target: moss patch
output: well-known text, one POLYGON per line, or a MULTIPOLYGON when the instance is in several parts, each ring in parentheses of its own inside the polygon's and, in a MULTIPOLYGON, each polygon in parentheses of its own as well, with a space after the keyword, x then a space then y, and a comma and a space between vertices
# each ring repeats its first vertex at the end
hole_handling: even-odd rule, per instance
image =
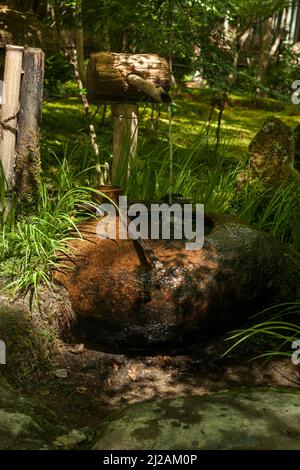
MULTIPOLYGON (((293 127, 300 123, 300 107, 283 103, 275 100, 266 100, 258 105, 259 109, 255 108, 252 101, 242 96, 230 96, 229 103, 224 112, 221 139, 226 142, 224 158, 237 161, 246 159, 249 144, 262 125, 269 116, 276 117, 293 127)), ((83 108, 74 83, 68 83, 66 87, 67 92, 70 96, 45 102, 43 110, 43 145, 45 161, 51 165, 57 162, 48 153, 49 148, 55 151, 59 157, 63 155, 66 143, 78 141, 86 144, 88 153, 86 165, 93 165, 93 153, 89 143, 88 130, 86 126, 83 108)), ((184 89, 173 94, 173 108, 174 112, 172 130, 175 147, 186 149, 192 146, 205 128, 210 110, 210 100, 206 90, 192 90, 184 89)), ((148 105, 140 105, 139 144, 140 149, 143 143, 143 154, 150 150, 159 152, 162 148, 168 146, 168 114, 166 106, 161 106, 160 125, 157 133, 151 129, 151 119, 152 107, 148 105)), ((103 106, 100 106, 99 110, 94 119, 102 159, 108 158, 112 151, 112 125, 109 105, 103 125, 101 125, 103 106)), ((210 134, 214 136, 217 124, 218 111, 214 111, 210 134)), ((97 108, 91 105, 92 114, 96 112, 97 108)), ((81 170, 81 164, 79 160, 77 165, 81 170)), ((73 145, 69 145, 69 153, 73 145)))

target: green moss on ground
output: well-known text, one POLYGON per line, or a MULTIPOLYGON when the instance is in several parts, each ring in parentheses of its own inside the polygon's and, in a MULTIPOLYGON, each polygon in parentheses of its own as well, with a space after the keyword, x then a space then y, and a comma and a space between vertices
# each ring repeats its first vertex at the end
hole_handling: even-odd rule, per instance
MULTIPOLYGON (((226 158, 237 161, 245 159, 250 142, 270 114, 280 119, 292 128, 296 127, 300 122, 300 106, 293 105, 270 99, 260 100, 255 106, 249 98, 243 96, 231 95, 224 113, 222 131, 222 140, 226 142, 226 158)), ((86 146, 87 160, 93 165, 93 153, 89 145, 84 113, 81 101, 74 84, 68 82, 67 89, 67 97, 45 101, 43 111, 43 147, 47 162, 55 162, 49 156, 48 152, 49 148, 55 151, 59 157, 63 154, 67 141, 72 144, 76 141, 86 146)), ((173 120, 172 130, 174 143, 178 147, 186 149, 190 147, 201 133, 207 122, 210 109, 210 100, 207 90, 194 90, 184 89, 173 94, 174 101, 173 106, 175 113, 173 120)), ((151 106, 140 104, 140 120, 139 135, 140 143, 144 142, 144 151, 157 149, 157 152, 163 147, 168 145, 168 128, 169 124, 167 108, 163 106, 161 110, 160 126, 157 134, 151 130, 151 106)), ((100 106, 99 111, 95 118, 95 123, 102 157, 107 158, 112 150, 112 125, 109 106, 106 114, 106 118, 101 128, 101 121, 103 106, 100 106)), ((218 111, 215 110, 210 132, 213 137, 217 125, 218 111)), ((96 106, 91 106, 92 113, 96 112, 96 106)))

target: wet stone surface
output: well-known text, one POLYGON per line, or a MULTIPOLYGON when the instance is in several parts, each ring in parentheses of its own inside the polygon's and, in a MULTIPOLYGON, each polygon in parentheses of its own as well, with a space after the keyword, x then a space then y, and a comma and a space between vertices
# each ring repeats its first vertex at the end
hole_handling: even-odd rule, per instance
POLYGON ((93 221, 82 227, 86 240, 72 242, 76 257, 75 266, 58 277, 68 290, 76 318, 74 332, 75 337, 78 341, 115 346, 129 346, 178 345, 190 342, 213 331, 214 335, 234 324, 240 324, 256 311, 262 309, 266 304, 283 301, 283 295, 289 296, 289 291, 295 292, 300 272, 296 275, 295 261, 289 251, 267 234, 242 224, 228 216, 211 215, 210 219, 213 227, 206 237, 203 249, 195 251, 186 251, 184 241, 151 241, 154 252, 163 263, 163 269, 151 270, 142 265, 132 240, 99 240, 96 235, 97 221, 93 221))

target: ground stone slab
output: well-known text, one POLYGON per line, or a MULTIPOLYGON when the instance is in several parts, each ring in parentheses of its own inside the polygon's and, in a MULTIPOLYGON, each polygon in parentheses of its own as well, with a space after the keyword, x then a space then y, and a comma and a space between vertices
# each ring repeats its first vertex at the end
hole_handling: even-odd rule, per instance
POLYGON ((208 396, 194 396, 190 397, 148 401, 131 405, 120 411, 111 415, 99 428, 98 439, 94 445, 94 449, 116 450, 121 449, 174 450, 178 449, 253 450, 261 450, 300 449, 300 393, 295 392, 267 390, 241 391, 226 392, 208 396))

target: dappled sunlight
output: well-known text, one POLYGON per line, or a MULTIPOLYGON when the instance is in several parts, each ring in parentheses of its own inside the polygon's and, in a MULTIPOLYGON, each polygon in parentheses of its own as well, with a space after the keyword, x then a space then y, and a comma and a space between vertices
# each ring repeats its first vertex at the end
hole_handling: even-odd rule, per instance
MULTIPOLYGON (((300 391, 299 285, 300 281, 300 8, 297 1, 221 0, 127 0, 14 1, 0 2, 0 70, 1 86, 0 133, 0 450, 44 450, 37 457, 47 459, 47 450, 68 450, 57 454, 56 461, 76 450, 107 450, 105 459, 120 463, 113 450, 146 449, 163 450, 181 460, 183 450, 295 449, 299 447, 300 391)), ((147 460, 122 460, 131 469, 147 460)), ((88 468, 91 453, 80 458, 88 468)), ((99 465, 108 463, 93 453, 99 465)))

